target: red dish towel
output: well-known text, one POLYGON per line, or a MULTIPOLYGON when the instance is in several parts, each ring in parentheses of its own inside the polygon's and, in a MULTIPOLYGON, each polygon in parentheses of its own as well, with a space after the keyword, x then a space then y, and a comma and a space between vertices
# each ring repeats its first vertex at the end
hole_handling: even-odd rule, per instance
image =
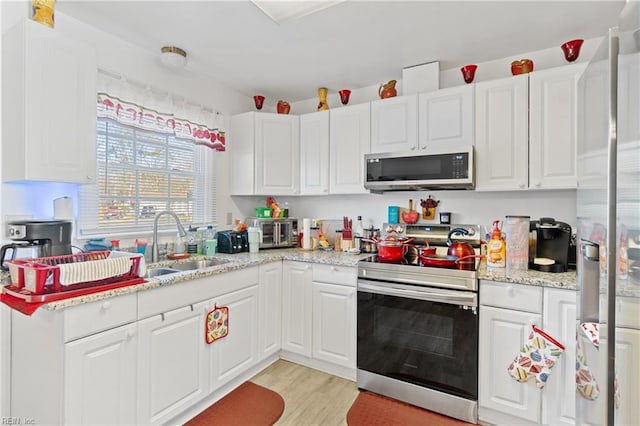
POLYGON ((41 306, 47 302, 35 303, 29 303, 24 300, 8 294, 2 293, 0 296, 0 301, 10 307, 28 316, 30 316, 41 306))

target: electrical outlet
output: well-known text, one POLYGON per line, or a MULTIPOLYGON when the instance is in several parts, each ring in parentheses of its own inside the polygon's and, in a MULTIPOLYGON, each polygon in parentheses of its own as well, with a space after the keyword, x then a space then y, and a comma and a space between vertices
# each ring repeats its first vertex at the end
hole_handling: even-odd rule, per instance
POLYGON ((227 225, 231 225, 233 220, 233 217, 232 212, 228 212, 226 215, 226 223, 227 225))

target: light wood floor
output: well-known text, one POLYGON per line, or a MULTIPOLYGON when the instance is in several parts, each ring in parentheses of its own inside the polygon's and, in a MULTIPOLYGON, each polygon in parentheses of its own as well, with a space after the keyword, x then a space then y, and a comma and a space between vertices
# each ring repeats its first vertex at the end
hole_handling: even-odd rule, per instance
POLYGON ((331 426, 346 425, 346 415, 353 402, 358 394, 356 383, 348 380, 331 375, 290 362, 279 360, 252 378, 251 381, 279 393, 285 401, 285 409, 283 415, 275 425, 288 426, 314 425, 331 426))

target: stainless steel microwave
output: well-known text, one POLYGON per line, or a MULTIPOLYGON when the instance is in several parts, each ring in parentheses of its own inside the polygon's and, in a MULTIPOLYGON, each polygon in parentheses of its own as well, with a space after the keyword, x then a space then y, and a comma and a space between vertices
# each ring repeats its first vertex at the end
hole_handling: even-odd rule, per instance
POLYGON ((259 245, 260 249, 276 248, 295 247, 298 245, 298 220, 294 218, 275 218, 275 219, 250 217, 246 219, 246 224, 250 227, 256 227, 260 229, 261 235, 261 239, 259 245))
POLYGON ((382 153, 365 154, 365 187, 373 192, 434 189, 474 189, 475 184, 474 167, 474 154, 473 146, 449 151, 437 151, 382 153))

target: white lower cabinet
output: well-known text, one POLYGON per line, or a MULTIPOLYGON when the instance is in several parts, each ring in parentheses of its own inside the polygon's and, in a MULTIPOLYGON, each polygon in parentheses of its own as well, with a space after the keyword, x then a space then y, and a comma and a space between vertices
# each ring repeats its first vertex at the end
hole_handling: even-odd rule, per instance
POLYGON ((575 425, 576 389, 575 385, 576 313, 576 291, 570 290, 519 285, 503 282, 493 282, 481 281, 480 292, 479 397, 479 419, 484 422, 499 425, 526 424, 547 425, 575 425), (543 389, 537 388, 534 377, 523 383, 517 382, 507 373, 507 368, 528 338, 533 323, 565 346, 565 350, 550 371, 549 377, 543 389))
POLYGON ((518 353, 527 339, 531 329, 531 324, 541 324, 541 315, 536 313, 517 311, 481 305, 480 311, 479 358, 479 420, 495 424, 522 424, 524 420, 534 423, 540 423, 540 405, 541 397, 540 392, 532 382, 520 383, 514 380, 507 372, 507 367, 518 353))
POLYGON ((318 369, 347 378, 355 379, 356 358, 356 283, 357 279, 356 268, 352 267, 289 261, 285 261, 283 266, 282 345, 282 357, 318 369))
POLYGON ((282 262, 274 262, 260 266, 259 275, 259 350, 259 358, 261 360, 271 355, 277 354, 281 348, 282 324, 282 262))
POLYGON ((65 367, 64 424, 107 424, 111 425, 136 423, 136 376, 137 330, 136 324, 128 324, 120 327, 70 342, 65 345, 65 367))
POLYGON ((214 299, 213 303, 209 303, 212 310, 214 306, 223 307, 228 307, 229 311, 228 322, 228 335, 209 344, 210 384, 210 391, 217 389, 245 371, 258 362, 258 302, 259 294, 258 283, 251 286, 214 299))
POLYGON ((356 316, 355 301, 356 287, 318 282, 313 282, 312 286, 313 314, 313 336, 312 351, 313 357, 350 368, 355 368, 356 316))
POLYGON ((311 356, 311 339, 312 333, 311 318, 311 297, 312 263, 285 261, 283 265, 282 296, 282 349, 294 353, 309 357, 311 356))
POLYGON ((191 306, 187 306, 143 320, 138 323, 139 337, 137 371, 138 383, 138 424, 152 424, 164 423, 202 398, 208 393, 208 362, 204 332, 204 328, 207 303, 203 302, 191 306))
POLYGON ((549 288, 544 288, 543 317, 543 329, 565 346, 565 351, 551 370, 551 374, 542 393, 542 422, 546 425, 575 425, 575 405, 576 389, 575 385, 576 345, 576 320, 577 316, 576 305, 577 294, 575 291, 549 288))

